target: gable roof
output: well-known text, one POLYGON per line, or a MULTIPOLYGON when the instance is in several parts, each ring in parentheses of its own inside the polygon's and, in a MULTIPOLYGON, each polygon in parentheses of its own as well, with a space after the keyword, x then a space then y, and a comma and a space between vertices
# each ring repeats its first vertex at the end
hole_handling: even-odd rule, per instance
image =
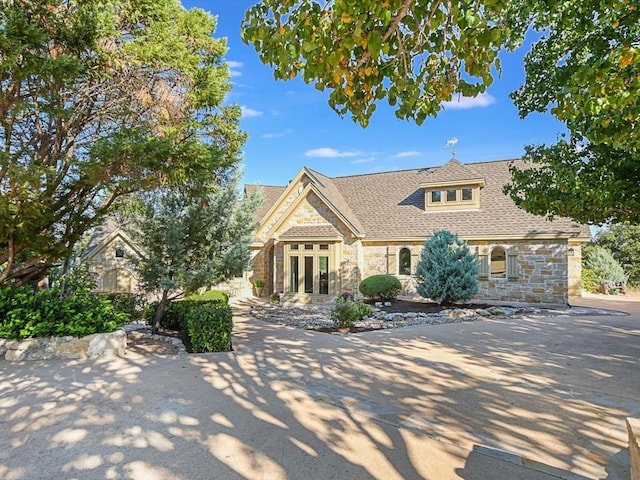
POLYGON ((301 172, 306 172, 318 191, 356 227, 360 233, 368 239, 417 239, 429 237, 434 231, 446 229, 466 238, 479 238, 532 237, 543 236, 586 239, 590 237, 588 227, 566 218, 557 218, 550 222, 544 217, 532 215, 517 207, 510 198, 502 193, 502 187, 510 181, 509 164, 523 165, 521 160, 508 160, 463 164, 457 160, 453 160, 441 167, 426 168, 331 178, 306 168, 301 172), (424 185, 484 179, 484 187, 481 191, 479 209, 465 210, 425 211, 424 185))
POLYGON ((82 260, 87 260, 95 256, 113 241, 116 237, 120 237, 137 255, 141 255, 141 252, 138 247, 124 231, 120 227, 113 217, 107 217, 104 223, 97 227, 94 231, 86 247, 81 255, 82 260))

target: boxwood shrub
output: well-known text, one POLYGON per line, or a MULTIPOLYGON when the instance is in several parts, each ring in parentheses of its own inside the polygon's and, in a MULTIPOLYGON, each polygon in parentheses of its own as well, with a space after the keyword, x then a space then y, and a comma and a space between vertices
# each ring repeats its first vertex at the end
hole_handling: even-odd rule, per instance
POLYGON ((194 353, 207 352, 223 352, 232 350, 232 329, 233 325, 232 316, 232 309, 228 306, 210 306, 202 303, 190 309, 186 316, 186 327, 192 346, 194 353))
MULTIPOLYGON (((203 300, 188 299, 171 302, 164 310, 160 323, 162 328, 180 331, 186 331, 186 325, 185 321, 188 313, 195 308, 204 307, 216 307, 228 305, 228 298, 224 296, 215 299, 203 300)), ((145 310, 145 320, 148 325, 153 325, 155 320, 155 314, 158 306, 158 302, 151 302, 145 310)))
POLYGON ((378 299, 386 301, 395 299, 399 293, 401 288, 400 281, 395 276, 386 274, 378 274, 366 278, 359 284, 359 291, 365 296, 372 299, 378 299))
POLYGON ((108 300, 98 295, 87 292, 64 294, 57 288, 49 290, 37 291, 30 287, 11 287, 0 289, 0 338, 21 339, 35 337, 66 336, 82 337, 91 334, 112 332, 126 323, 130 316, 119 310, 108 300))

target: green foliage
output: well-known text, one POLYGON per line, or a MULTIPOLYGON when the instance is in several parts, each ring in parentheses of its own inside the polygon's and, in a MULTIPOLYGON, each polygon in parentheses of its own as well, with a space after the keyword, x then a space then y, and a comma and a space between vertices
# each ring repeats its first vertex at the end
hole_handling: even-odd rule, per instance
POLYGON ((141 294, 127 293, 101 293, 96 295, 98 295, 108 300, 114 307, 117 310, 125 313, 133 320, 142 318, 145 310, 146 302, 145 295, 141 294))
POLYGON ((222 104, 231 87, 228 66, 224 63, 225 41, 211 37, 217 24, 214 17, 200 9, 185 9, 179 0, 121 2, 117 0, 18 0, 3 2, 0 11, 0 229, 0 284, 22 285, 43 278, 51 266, 68 257, 87 230, 100 223, 122 197, 134 192, 177 187, 198 191, 222 170, 236 163, 246 135, 238 130, 240 108, 222 104))
POLYGON ((602 247, 596 246, 588 251, 583 260, 583 266, 592 271, 594 276, 595 284, 600 285, 605 281, 626 282, 628 278, 623 268, 610 251, 602 247))
POLYGON ((252 43, 263 62, 273 66, 276 79, 287 80, 299 74, 306 83, 313 83, 318 90, 329 89, 329 104, 340 116, 349 112, 354 120, 366 127, 379 99, 386 98, 391 107, 397 105, 396 116, 402 119, 414 119, 419 125, 429 116, 435 116, 442 107, 440 102, 454 99, 458 95, 474 96, 486 90, 492 83, 492 69, 500 70, 499 51, 504 48, 512 49, 520 44, 525 26, 514 24, 507 28, 510 1, 498 0, 470 3, 464 0, 434 2, 432 6, 398 0, 381 1, 375 0, 337 0, 332 2, 263 0, 248 10, 242 25, 243 41, 252 43))
POLYGON ((194 353, 205 352, 223 352, 232 350, 232 332, 233 324, 231 307, 227 306, 208 306, 200 304, 190 309, 186 317, 186 329, 192 345, 194 353))
POLYGON ((341 296, 336 299, 332 308, 330 311, 330 315, 336 328, 351 328, 356 322, 361 320, 371 314, 371 309, 369 305, 355 302, 352 298, 346 298, 341 296))
MULTIPOLYGON (((187 299, 170 303, 163 309, 159 327, 179 331, 186 331, 186 318, 191 310, 201 308, 210 308, 223 307, 228 305, 228 300, 224 297, 219 298, 202 300, 194 299, 187 299)), ((154 325, 154 321, 159 302, 152 302, 145 308, 144 315, 147 324, 154 325)))
POLYGON ((600 231, 595 240, 596 245, 606 248, 611 251, 614 257, 624 268, 628 275, 630 284, 635 285, 640 285, 640 225, 634 225, 627 223, 612 225, 609 229, 600 231))
POLYGON ((186 300, 209 301, 213 301, 221 305, 227 305, 228 303, 229 297, 227 293, 220 290, 209 290, 207 291, 193 294, 186 297, 186 300))
POLYGON ((106 299, 90 293, 76 293, 63 295, 59 289, 36 291, 29 287, 6 287, 0 290, 0 337, 20 339, 34 337, 65 336, 80 337, 95 333, 111 332, 122 326, 129 318, 127 314, 120 311, 106 299))
POLYGON ((263 62, 273 66, 275 78, 285 80, 298 76, 320 90, 329 90, 329 105, 341 116, 349 113, 355 121, 366 127, 379 101, 386 99, 391 106, 397 106, 396 117, 421 123, 429 116, 436 116, 445 100, 454 100, 460 95, 475 96, 487 89, 500 69, 499 53, 519 47, 527 31, 532 30, 538 35, 524 61, 526 81, 512 96, 522 118, 533 112, 551 112, 569 131, 568 139, 551 146, 528 147, 524 158, 539 170, 514 167, 512 185, 505 190, 521 208, 538 215, 570 217, 582 222, 603 223, 626 221, 640 223, 640 201, 636 193, 640 178, 640 135, 636 134, 640 117, 640 9, 637 0, 602 1, 554 0, 540 2, 496 0, 433 2, 416 2, 405 0, 336 0, 331 2, 263 0, 248 10, 241 28, 244 41, 253 44, 263 62))
POLYGON ((582 289, 588 292, 592 292, 593 293, 599 291, 601 284, 598 284, 597 279, 597 275, 595 271, 587 267, 583 266, 581 275, 582 289))
POLYGON ((359 286, 360 293, 369 298, 384 300, 394 300, 400 292, 401 286, 400 282, 394 275, 378 274, 363 279, 359 286))
POLYGON ((145 255, 132 261, 143 286, 148 293, 158 293, 161 299, 160 310, 173 300, 192 293, 203 287, 223 282, 248 266, 250 261, 249 247, 254 226, 254 217, 261 198, 257 195, 239 201, 238 176, 237 170, 229 169, 219 181, 221 185, 212 188, 206 195, 193 196, 179 190, 154 192, 138 199, 137 209, 132 207, 122 221, 145 255))
POLYGON ((518 206, 532 213, 552 218, 556 216, 566 216, 583 223, 598 223, 627 220, 640 223, 640 199, 637 194, 637 186, 640 182, 640 159, 637 155, 621 150, 615 150, 605 145, 587 144, 580 140, 572 138, 550 146, 529 146, 525 148, 524 165, 515 165, 511 167, 512 181, 504 190, 518 206))
POLYGON ((449 231, 442 230, 436 232, 425 243, 416 267, 417 281, 416 291, 425 298, 430 298, 439 304, 466 301, 472 298, 478 291, 477 276, 479 272, 479 268, 476 258, 469 250, 465 242, 449 231))

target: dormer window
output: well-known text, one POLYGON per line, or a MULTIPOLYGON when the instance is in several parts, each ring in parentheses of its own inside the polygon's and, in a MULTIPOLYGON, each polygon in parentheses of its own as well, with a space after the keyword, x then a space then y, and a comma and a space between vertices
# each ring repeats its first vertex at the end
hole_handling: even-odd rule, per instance
POLYGON ((480 192, 485 183, 482 179, 465 181, 458 185, 456 181, 449 184, 425 184, 421 185, 425 192, 425 211, 463 210, 478 209, 480 206, 480 192))

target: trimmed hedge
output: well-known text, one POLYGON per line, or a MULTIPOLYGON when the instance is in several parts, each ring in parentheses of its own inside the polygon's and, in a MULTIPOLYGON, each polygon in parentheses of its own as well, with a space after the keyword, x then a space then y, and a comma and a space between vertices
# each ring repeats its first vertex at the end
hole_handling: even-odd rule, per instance
POLYGON ((135 319, 141 319, 143 316, 146 302, 144 294, 126 293, 99 293, 100 296, 110 301, 114 306, 117 309, 128 314, 132 320, 135 319))
MULTIPOLYGON (((228 300, 226 296, 217 299, 207 300, 202 300, 188 299, 172 302, 165 307, 160 324, 162 328, 181 331, 186 331, 186 317, 191 310, 201 307, 222 307, 228 305, 228 300)), ((145 320, 148 325, 154 324, 158 302, 153 302, 146 307, 144 315, 145 320)))
POLYGON ((185 320, 187 334, 189 335, 194 353, 209 352, 223 352, 232 350, 232 330, 233 326, 232 311, 229 306, 213 306, 201 304, 192 308, 188 313, 185 320))
POLYGON ((386 274, 378 274, 366 278, 359 284, 359 291, 365 296, 374 299, 378 299, 387 301, 395 299, 401 290, 401 285, 399 280, 395 276, 386 274))
POLYGON ((193 294, 188 296, 185 300, 197 300, 202 301, 211 300, 219 302, 224 305, 228 304, 229 297, 227 293, 220 290, 210 290, 204 292, 200 294, 193 294))
POLYGON ((56 288, 50 290, 36 291, 32 287, 8 288, 0 289, 0 338, 22 339, 33 337, 67 336, 80 337, 96 333, 106 333, 114 331, 124 325, 129 319, 129 315, 119 310, 108 300, 98 295, 86 292, 62 295, 60 290, 56 288))

